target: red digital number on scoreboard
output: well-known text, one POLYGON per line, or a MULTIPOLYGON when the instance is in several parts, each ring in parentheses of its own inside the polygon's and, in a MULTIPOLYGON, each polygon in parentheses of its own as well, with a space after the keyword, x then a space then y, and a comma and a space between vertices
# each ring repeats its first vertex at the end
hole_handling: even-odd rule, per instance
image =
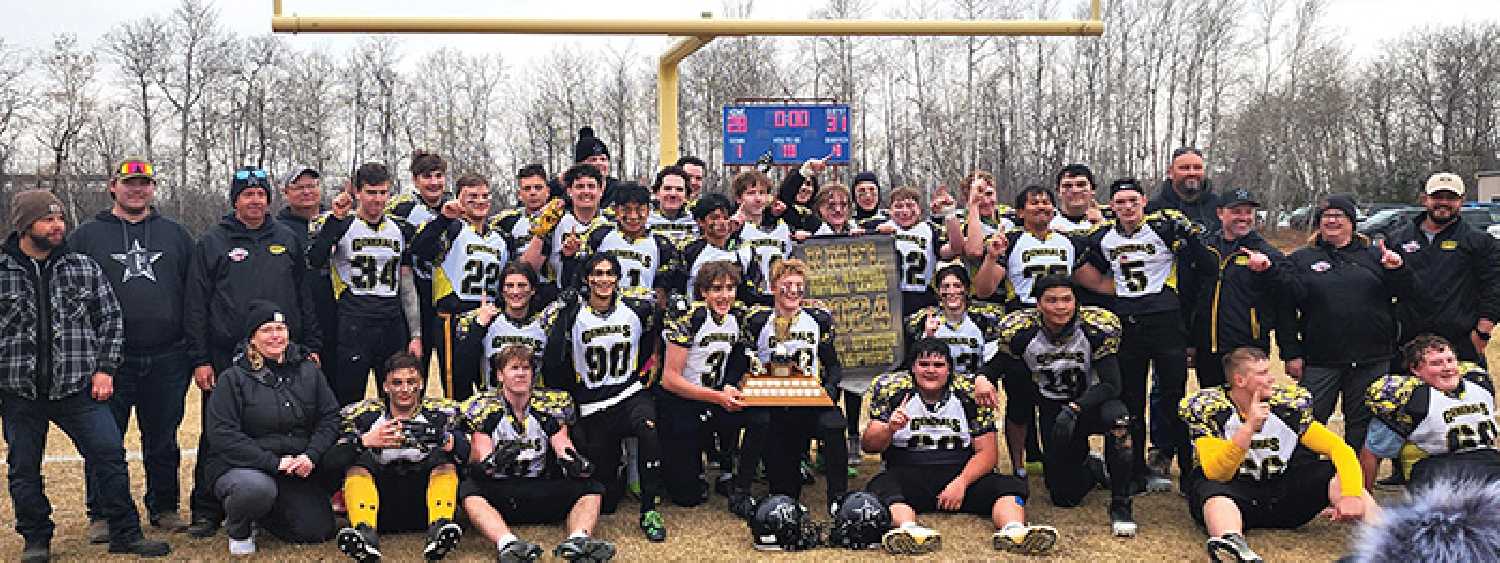
POLYGON ((848 132, 848 116, 847 112, 837 111, 829 111, 826 115, 826 122, 825 133, 831 133, 848 132))
POLYGON ((784 143, 780 145, 780 157, 784 159, 793 159, 797 158, 797 145, 792 143, 784 143))
POLYGON ((742 113, 739 114, 733 114, 729 115, 725 128, 727 133, 736 134, 748 133, 748 121, 746 116, 742 113))
POLYGON ((773 112, 773 126, 776 128, 805 128, 809 126, 810 122, 810 110, 777 110, 773 112))

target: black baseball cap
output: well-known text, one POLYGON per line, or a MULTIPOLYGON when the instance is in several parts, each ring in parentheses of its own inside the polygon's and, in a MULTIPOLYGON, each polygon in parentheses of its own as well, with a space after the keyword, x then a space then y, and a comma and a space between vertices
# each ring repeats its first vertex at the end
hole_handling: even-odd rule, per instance
POLYGON ((1260 204, 1249 190, 1242 188, 1238 188, 1225 193, 1220 200, 1219 207, 1224 208, 1248 204, 1259 208, 1260 204))

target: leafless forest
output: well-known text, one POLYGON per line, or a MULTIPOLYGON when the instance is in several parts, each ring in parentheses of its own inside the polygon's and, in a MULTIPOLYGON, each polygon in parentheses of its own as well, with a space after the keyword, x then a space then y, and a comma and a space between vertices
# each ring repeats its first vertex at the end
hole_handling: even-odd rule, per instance
MULTIPOLYGON (((1104 180, 1128 175, 1159 180, 1169 151, 1182 144, 1204 148, 1217 184, 1256 188, 1273 212, 1302 205, 1325 193, 1351 191, 1370 201, 1411 200, 1422 177, 1438 168, 1465 174, 1499 167, 1500 23, 1458 23, 1387 38, 1373 56, 1355 60, 1319 0, 1105 0, 1106 35, 1098 38, 721 38, 688 59, 683 68, 682 150, 718 164, 721 107, 739 96, 834 97, 855 107, 853 167, 877 170, 888 186, 953 184, 972 168, 993 170, 1009 189, 1048 179, 1061 164, 1084 161, 1104 180)), ((558 48, 528 62, 449 49, 416 50, 397 37, 369 36, 347 51, 301 50, 275 35, 236 36, 225 29, 212 2, 184 0, 175 7, 127 21, 93 45, 62 34, 47 45, 0 44, 0 179, 0 207, 15 189, 40 185, 59 191, 74 218, 91 214, 107 202, 97 179, 116 158, 141 154, 159 164, 161 209, 197 230, 225 211, 228 172, 240 165, 259 165, 278 175, 294 163, 307 163, 341 178, 359 162, 376 159, 403 171, 413 146, 441 151, 456 171, 487 174, 507 199, 511 170, 536 161, 556 171, 570 162, 577 128, 590 123, 611 146, 617 176, 644 178, 656 169, 655 56, 630 47, 558 48)), ((914 0, 888 12, 865 0, 819 0, 811 18, 1086 18, 1087 3, 1044 0, 914 0)), ((714 17, 762 17, 752 0, 731 0, 714 17)))

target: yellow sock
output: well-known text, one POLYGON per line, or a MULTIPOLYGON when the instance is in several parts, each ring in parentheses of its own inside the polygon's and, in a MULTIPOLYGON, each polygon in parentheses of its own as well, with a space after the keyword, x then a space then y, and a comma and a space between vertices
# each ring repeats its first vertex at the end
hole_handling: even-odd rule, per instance
POLYGON ((459 479, 455 471, 435 471, 430 474, 427 491, 428 515, 428 520, 430 524, 442 519, 452 520, 454 515, 456 502, 456 491, 459 479))
POLYGON ((346 507, 351 526, 356 526, 361 523, 366 524, 372 528, 376 528, 379 505, 379 494, 372 476, 365 474, 354 474, 346 477, 343 487, 346 507))

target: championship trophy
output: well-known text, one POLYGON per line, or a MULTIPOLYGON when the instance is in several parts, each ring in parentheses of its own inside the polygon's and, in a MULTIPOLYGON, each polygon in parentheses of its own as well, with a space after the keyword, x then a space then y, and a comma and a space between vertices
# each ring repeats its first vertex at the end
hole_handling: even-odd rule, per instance
POLYGON ((757 407, 773 406, 790 407, 823 407, 835 405, 817 378, 803 372, 793 353, 786 347, 791 319, 778 316, 773 319, 778 340, 767 363, 762 367, 752 354, 751 368, 741 381, 742 400, 745 405, 757 407))

